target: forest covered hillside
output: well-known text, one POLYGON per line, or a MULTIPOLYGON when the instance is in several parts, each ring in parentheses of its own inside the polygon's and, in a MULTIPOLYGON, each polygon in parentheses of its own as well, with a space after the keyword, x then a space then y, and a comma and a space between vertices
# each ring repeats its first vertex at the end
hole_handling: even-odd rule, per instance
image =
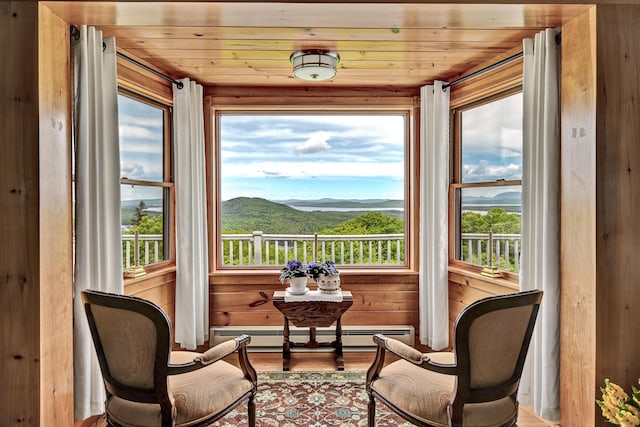
POLYGON ((260 198, 241 197, 222 202, 222 233, 249 233, 255 231, 273 234, 283 233, 290 234, 309 234, 320 233, 326 230, 335 228, 348 221, 366 214, 368 212, 356 211, 337 212, 333 211, 300 211, 284 204, 273 202, 260 198))

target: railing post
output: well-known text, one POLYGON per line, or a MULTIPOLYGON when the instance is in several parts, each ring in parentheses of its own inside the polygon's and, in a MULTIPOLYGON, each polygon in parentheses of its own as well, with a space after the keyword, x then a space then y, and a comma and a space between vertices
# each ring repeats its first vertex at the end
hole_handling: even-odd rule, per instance
POLYGON ((254 260, 254 265, 262 265, 262 235, 263 235, 262 231, 253 231, 253 238, 254 260))

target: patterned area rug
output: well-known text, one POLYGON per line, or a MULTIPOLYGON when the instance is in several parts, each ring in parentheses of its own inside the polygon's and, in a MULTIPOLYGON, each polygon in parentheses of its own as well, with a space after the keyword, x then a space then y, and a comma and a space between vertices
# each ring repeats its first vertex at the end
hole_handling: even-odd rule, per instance
MULTIPOLYGON (((258 372, 258 391, 256 397, 256 427, 297 427, 301 426, 316 427, 338 426, 343 427, 367 427, 367 408, 368 396, 365 389, 365 373, 353 371, 339 372, 283 372, 258 372)), ((376 427, 409 427, 414 425, 403 420, 381 403, 377 401, 376 427)), ((211 426, 217 427, 238 427, 247 425, 246 405, 242 405, 211 426)))

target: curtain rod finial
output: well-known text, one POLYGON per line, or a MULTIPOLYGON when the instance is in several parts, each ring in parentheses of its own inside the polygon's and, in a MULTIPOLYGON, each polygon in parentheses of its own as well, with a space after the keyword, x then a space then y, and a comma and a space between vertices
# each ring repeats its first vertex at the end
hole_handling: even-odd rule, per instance
POLYGON ((70 36, 74 38, 76 41, 80 39, 80 31, 77 26, 73 25, 71 25, 70 28, 70 36))

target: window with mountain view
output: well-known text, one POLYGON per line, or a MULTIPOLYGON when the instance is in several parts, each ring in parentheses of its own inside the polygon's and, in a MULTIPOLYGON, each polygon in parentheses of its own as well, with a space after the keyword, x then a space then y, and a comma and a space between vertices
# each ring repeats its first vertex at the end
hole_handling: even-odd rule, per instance
POLYGON ((170 146, 170 111, 169 107, 130 93, 120 93, 118 97, 120 154, 121 164, 121 199, 123 266, 126 269, 136 265, 145 266, 162 262, 170 258, 170 220, 173 185, 171 177, 170 146))
POLYGON ((238 267, 281 266, 289 260, 296 259, 302 262, 333 260, 340 266, 370 266, 391 267, 406 266, 405 242, 406 149, 408 145, 408 112, 342 112, 338 113, 308 112, 229 112, 219 111, 216 116, 218 151, 218 187, 220 204, 217 265, 221 267, 238 267))
POLYGON ((483 266, 494 265, 496 269, 519 273, 521 204, 522 152, 522 92, 503 94, 456 110, 454 116, 456 157, 458 161, 452 186, 456 210, 454 215, 456 227, 454 246, 456 260, 483 266))

